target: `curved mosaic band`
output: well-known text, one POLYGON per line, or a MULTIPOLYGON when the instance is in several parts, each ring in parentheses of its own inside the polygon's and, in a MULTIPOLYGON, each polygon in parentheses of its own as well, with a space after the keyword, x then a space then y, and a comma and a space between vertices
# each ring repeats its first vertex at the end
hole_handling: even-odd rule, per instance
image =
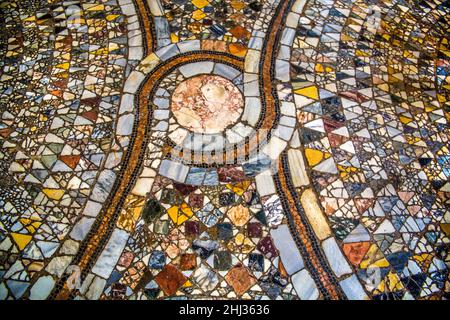
POLYGON ((450 79, 450 7, 448 1, 436 0, 357 0, 164 1, 154 0, 31 1, 7 0, 0 4, 7 24, 0 24, 0 146, 0 300, 62 298, 85 299, 170 299, 174 298, 249 299, 445 299, 449 297, 450 199, 449 107, 450 79), (216 54, 234 59, 234 65, 209 60, 216 54), (203 142, 201 131, 209 134, 203 142), (207 60, 191 58, 207 55, 207 60))
MULTIPOLYGON (((120 127, 120 122, 130 122, 129 118, 134 119, 133 131, 130 142, 124 160, 124 164, 111 193, 106 202, 110 204, 109 206, 104 206, 105 210, 101 211, 88 234, 81 245, 79 251, 75 257, 73 263, 77 265, 81 271, 81 279, 84 279, 108 240, 114 227, 115 222, 127 195, 131 190, 137 177, 142 169, 142 161, 148 137, 149 124, 154 109, 148 107, 151 106, 150 98, 163 76, 174 68, 187 63, 198 61, 214 61, 239 67, 242 63, 242 61, 228 54, 213 52, 205 52, 201 51, 178 56, 167 60, 164 64, 160 65, 146 76, 144 81, 144 76, 140 73, 134 72, 129 79, 135 77, 139 78, 136 82, 140 87, 138 96, 136 97, 137 113, 135 117, 130 114, 126 114, 119 119, 119 129, 120 127)), ((71 291, 66 282, 68 277, 63 277, 59 282, 49 298, 64 299, 70 296, 71 291)), ((125 83, 125 91, 130 90, 125 83)))
MULTIPOLYGON (((78 254, 74 262, 81 268, 82 280, 86 276, 109 239, 114 229, 115 222, 118 218, 122 206, 133 188, 142 165, 142 161, 147 143, 145 138, 148 134, 148 125, 143 124, 150 123, 154 108, 149 113, 144 106, 151 105, 151 100, 161 80, 174 69, 189 63, 201 61, 215 61, 232 65, 237 68, 242 68, 241 61, 226 54, 218 54, 214 52, 189 51, 194 43, 177 45, 170 45, 159 50, 145 59, 135 72, 131 74, 125 86, 125 92, 139 92, 139 97, 136 103, 138 113, 134 120, 135 123, 130 144, 125 162, 126 171, 120 175, 120 183, 115 191, 107 211, 101 215, 101 220, 97 220, 84 242, 87 243, 87 248, 83 255, 78 254), (180 46, 184 52, 178 51, 180 46), (140 122, 141 118, 148 120, 140 122), (218 56, 222 58, 216 60, 218 56)), ((303 225, 296 219, 296 228, 290 228, 294 233, 294 239, 303 239, 296 243, 302 253, 307 259, 308 270, 313 274, 313 279, 325 298, 344 298, 342 291, 331 273, 327 272, 327 263, 313 235, 307 221, 303 220, 303 225)), ((259 125, 263 128, 269 125, 275 125, 271 118, 276 112, 278 104, 278 95, 276 90, 272 85, 273 72, 263 72, 261 82, 266 84, 265 102, 273 108, 268 108, 269 116, 259 121, 259 125)), ((268 155, 275 161, 288 143, 276 137, 270 137, 268 155)), ((280 24, 285 13, 295 1, 278 6, 273 23, 280 24)), ((126 123, 130 123, 134 117, 126 112, 128 106, 122 102, 122 116, 119 120, 119 128, 127 128, 126 123)), ((268 36, 267 44, 272 48, 277 48, 274 44, 281 35, 281 31, 272 36, 268 36)), ((273 70, 276 60, 268 60, 266 56, 261 62, 262 66, 273 70)), ((292 208, 289 206, 284 208, 289 216, 297 217, 299 212, 291 212, 292 208)), ((66 297, 70 292, 66 286, 58 297, 66 297)), ((170 176, 170 178, 183 182, 178 176, 170 176)), ((167 148, 163 144, 160 149, 164 153, 167 148)), ((289 139, 293 132, 293 127, 291 133, 284 139, 289 139)), ((289 179, 284 189, 292 182, 289 179)), ((130 95, 123 98, 129 100, 130 95)), ((248 148, 240 149, 248 152, 248 148)), ((289 174, 284 177, 290 179, 289 174)), ((287 44, 290 40, 284 40, 287 44)))

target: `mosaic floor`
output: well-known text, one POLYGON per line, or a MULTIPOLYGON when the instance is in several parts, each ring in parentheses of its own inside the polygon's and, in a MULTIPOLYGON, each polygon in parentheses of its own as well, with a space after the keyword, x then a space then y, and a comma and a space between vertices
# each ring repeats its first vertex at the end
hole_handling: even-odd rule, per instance
POLYGON ((0 6, 0 299, 349 299, 448 299, 450 291, 450 126, 450 2, 436 0, 2 0, 0 6))

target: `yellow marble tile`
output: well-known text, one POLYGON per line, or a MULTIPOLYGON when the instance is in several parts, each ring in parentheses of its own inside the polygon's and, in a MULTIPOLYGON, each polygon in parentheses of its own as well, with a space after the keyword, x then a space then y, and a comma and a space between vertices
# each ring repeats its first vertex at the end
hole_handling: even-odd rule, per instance
POLYGON ((327 221, 318 203, 317 197, 312 189, 306 189, 301 196, 301 203, 307 217, 317 236, 321 241, 333 235, 327 221))
POLYGON ((23 250, 28 244, 31 241, 32 237, 31 235, 16 233, 11 233, 11 237, 12 237, 14 241, 17 245, 20 250, 23 250))

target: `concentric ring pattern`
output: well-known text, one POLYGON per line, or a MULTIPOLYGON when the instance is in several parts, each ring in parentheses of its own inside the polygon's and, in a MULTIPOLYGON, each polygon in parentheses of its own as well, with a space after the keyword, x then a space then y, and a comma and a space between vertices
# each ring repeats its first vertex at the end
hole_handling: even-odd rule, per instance
POLYGON ((0 300, 32 299, 282 299, 295 300, 332 299, 448 299, 450 290, 450 148, 450 5, 442 0, 97 0, 75 1, 37 0, 7 0, 1 2, 0 43, 0 300))

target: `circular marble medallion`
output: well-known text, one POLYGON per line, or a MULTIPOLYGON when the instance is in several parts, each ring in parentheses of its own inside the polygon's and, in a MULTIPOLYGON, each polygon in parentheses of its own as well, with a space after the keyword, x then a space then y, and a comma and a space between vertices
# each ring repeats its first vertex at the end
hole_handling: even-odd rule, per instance
POLYGON ((237 121, 243 111, 244 101, 241 92, 231 81, 216 75, 199 75, 188 79, 178 85, 172 96, 171 108, 174 115, 180 125, 196 133, 211 134, 222 132, 227 127, 237 121))

